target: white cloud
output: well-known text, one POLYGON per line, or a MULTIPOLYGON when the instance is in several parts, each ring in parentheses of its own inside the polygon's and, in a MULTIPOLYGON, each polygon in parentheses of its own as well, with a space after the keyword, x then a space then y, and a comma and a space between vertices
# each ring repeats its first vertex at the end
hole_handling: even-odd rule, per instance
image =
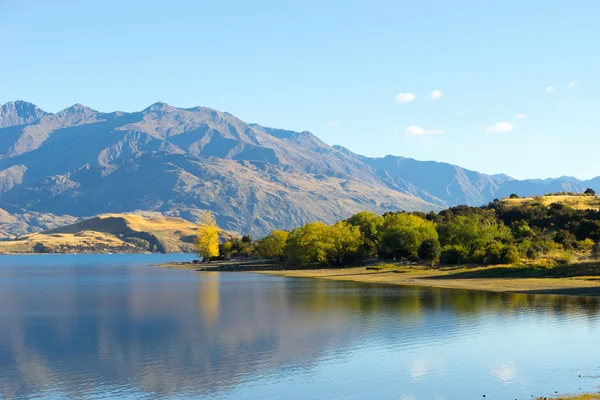
POLYGON ((339 125, 340 122, 338 120, 335 120, 331 121, 327 123, 327 127, 333 127, 339 125))
POLYGON ((577 81, 571 81, 567 86, 568 90, 569 89, 575 88, 578 84, 577 81))
POLYGON ((408 103, 413 101, 417 98, 416 97, 413 93, 405 93, 404 92, 397 94, 395 97, 395 101, 401 103, 408 103))
POLYGON ((523 119, 527 117, 527 115, 523 113, 520 113, 516 115, 516 119, 519 120, 523 119))
POLYGON ((427 129, 417 126, 410 126, 403 132, 407 135, 413 136, 430 135, 441 134, 445 133, 445 131, 440 129, 427 129))
POLYGON ((437 89, 430 93, 430 97, 432 100, 436 100, 441 98, 444 96, 443 92, 437 89))
POLYGON ((552 86, 548 86, 544 88, 544 90, 546 93, 550 93, 554 91, 556 89, 552 86))
POLYGON ((486 130, 489 133, 505 133, 513 131, 514 127, 514 125, 510 123, 506 122, 499 122, 495 124, 487 127, 486 130))

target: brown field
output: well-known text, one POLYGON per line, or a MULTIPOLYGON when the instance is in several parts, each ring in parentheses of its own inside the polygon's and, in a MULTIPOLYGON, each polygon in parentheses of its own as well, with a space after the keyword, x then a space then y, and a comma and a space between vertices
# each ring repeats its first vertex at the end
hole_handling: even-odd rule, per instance
MULTIPOLYGON (((107 214, 43 232, 24 235, 12 240, 0 241, 0 253, 33 253, 35 245, 41 243, 50 253, 99 252, 137 252, 145 251, 132 243, 132 238, 140 238, 157 245, 159 251, 170 252, 194 252, 193 240, 197 226, 190 222, 180 218, 162 217, 146 217, 136 214, 107 214)), ((233 235, 229 232, 224 232, 223 236, 228 237, 233 235)))
POLYGON ((536 202, 541 203, 546 206, 556 203, 564 204, 575 209, 581 210, 585 209, 600 210, 600 197, 596 196, 576 195, 550 195, 546 196, 540 196, 523 198, 513 199, 507 198, 502 200, 509 206, 529 205, 536 202))

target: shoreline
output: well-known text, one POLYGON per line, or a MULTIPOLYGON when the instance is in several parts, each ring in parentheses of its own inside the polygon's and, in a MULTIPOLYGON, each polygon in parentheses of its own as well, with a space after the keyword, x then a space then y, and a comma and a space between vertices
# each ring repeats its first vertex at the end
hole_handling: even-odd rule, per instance
POLYGON ((239 260, 217 261, 209 263, 166 263, 153 266, 191 270, 198 272, 216 271, 227 272, 249 272, 290 277, 323 279, 403 286, 413 286, 484 291, 502 293, 541 294, 580 296, 600 296, 600 263, 582 263, 546 269, 541 269, 522 266, 493 266, 479 267, 463 266, 453 267, 447 266, 433 269, 422 266, 380 262, 368 265, 339 268, 318 268, 311 267, 296 269, 283 266, 278 260, 239 260))
POLYGON ((421 267, 398 266, 391 268, 378 268, 368 269, 364 267, 353 267, 341 269, 282 270, 254 271, 258 273, 282 276, 347 281, 380 284, 389 284, 399 286, 413 286, 484 291, 500 293, 568 295, 573 296, 600 296, 600 278, 587 276, 577 277, 521 277, 499 276, 494 277, 488 276, 503 272, 511 272, 510 269, 520 272, 517 268, 501 268, 508 271, 499 271, 500 268, 489 267, 475 268, 459 268, 432 270, 421 267))

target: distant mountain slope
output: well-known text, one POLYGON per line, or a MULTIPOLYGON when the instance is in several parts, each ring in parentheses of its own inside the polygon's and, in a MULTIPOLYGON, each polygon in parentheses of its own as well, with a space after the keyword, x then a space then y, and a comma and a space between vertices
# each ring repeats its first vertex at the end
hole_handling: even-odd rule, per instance
MULTIPOLYGON (((314 220, 332 222, 365 208, 380 213, 404 209, 428 211, 458 204, 480 205, 511 193, 532 195, 561 190, 582 191, 588 183, 567 179, 544 181, 517 181, 503 175, 490 176, 445 163, 425 162, 399 157, 370 158, 355 154, 342 147, 328 145, 309 132, 297 132, 248 124, 230 114, 203 107, 183 109, 159 102, 139 112, 129 113, 119 112, 103 113, 78 104, 55 114, 44 112, 33 104, 19 101, 5 104, 0 115, 0 206, 12 214, 24 209, 30 212, 64 214, 82 217, 104 213, 120 213, 138 210, 154 211, 195 221, 201 210, 213 210, 219 224, 228 230, 260 236, 275 228, 289 229, 314 220)), ((600 185, 600 179, 589 183, 594 189, 600 185)))
MULTIPOLYGON (((70 253, 103 252, 141 252, 149 250, 163 252, 194 252, 193 241, 197 228, 195 224, 180 218, 157 216, 144 216, 137 214, 106 214, 38 233, 28 234, 9 241, 0 241, 0 253, 26 252, 70 253)), ((222 236, 228 238, 234 235, 229 232, 223 232, 222 236)))

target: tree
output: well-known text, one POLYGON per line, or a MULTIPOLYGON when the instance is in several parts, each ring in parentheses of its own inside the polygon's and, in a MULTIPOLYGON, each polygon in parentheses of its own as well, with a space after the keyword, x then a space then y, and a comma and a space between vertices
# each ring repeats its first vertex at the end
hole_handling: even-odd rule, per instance
POLYGON ((368 255, 375 255, 380 244, 382 233, 382 227, 384 223, 384 217, 374 213, 366 211, 364 211, 350 217, 347 221, 350 224, 359 228, 363 239, 363 245, 368 255))
POLYGON ((384 217, 383 234, 379 252, 382 257, 392 258, 417 256, 418 248, 424 240, 430 238, 438 239, 438 234, 436 230, 436 223, 426 220, 417 215, 404 213, 398 213, 396 214, 388 214, 384 217))
POLYGON ((289 232, 280 230, 274 230, 272 233, 264 238, 257 241, 255 247, 255 251, 258 256, 264 258, 279 258, 283 257, 284 253, 284 249, 287 239, 289 235, 289 232))
POLYGON ((343 221, 331 226, 329 226, 321 222, 314 222, 296 229, 290 233, 287 240, 283 251, 287 264, 304 265, 317 263, 323 265, 340 265, 346 262, 359 248, 363 243, 359 228, 343 221))
POLYGON ((219 254, 223 256, 226 260, 229 260, 231 256, 233 249, 233 245, 231 241, 227 241, 219 245, 219 254))
POLYGON ((437 261, 438 263, 441 253, 441 247, 440 243, 438 239, 432 237, 424 240, 419 247, 418 252, 419 258, 430 263, 430 265, 432 268, 437 261))
POLYGON ((518 195, 513 193, 512 195, 511 193, 510 197, 509 195, 510 199, 518 199, 519 197, 518 195))
POLYGON ((217 225, 215 218, 210 211, 207 211, 202 214, 196 236, 195 241, 196 248, 198 255, 202 257, 206 262, 210 262, 210 257, 215 257, 219 255, 219 235, 220 229, 217 225))
POLYGON ((329 228, 329 233, 325 248, 326 259, 329 264, 338 265, 344 264, 350 256, 357 252, 358 248, 363 244, 360 228, 343 221, 335 224, 329 228))
POLYGON ((443 246, 451 245, 455 245, 463 247, 472 255, 478 250, 485 250, 486 245, 494 241, 509 240, 512 236, 510 230, 492 214, 487 212, 485 213, 473 213, 466 215, 460 215, 443 223, 438 226, 439 238, 443 246))
POLYGON ((585 190, 584 194, 586 195, 595 196, 596 194, 594 190, 590 188, 589 188, 585 190))
POLYGON ((303 265, 317 263, 324 264, 327 260, 325 250, 325 244, 328 240, 329 231, 329 227, 325 224, 321 222, 313 222, 296 229, 292 231, 289 235, 284 248, 284 258, 288 264, 295 265, 303 265))

